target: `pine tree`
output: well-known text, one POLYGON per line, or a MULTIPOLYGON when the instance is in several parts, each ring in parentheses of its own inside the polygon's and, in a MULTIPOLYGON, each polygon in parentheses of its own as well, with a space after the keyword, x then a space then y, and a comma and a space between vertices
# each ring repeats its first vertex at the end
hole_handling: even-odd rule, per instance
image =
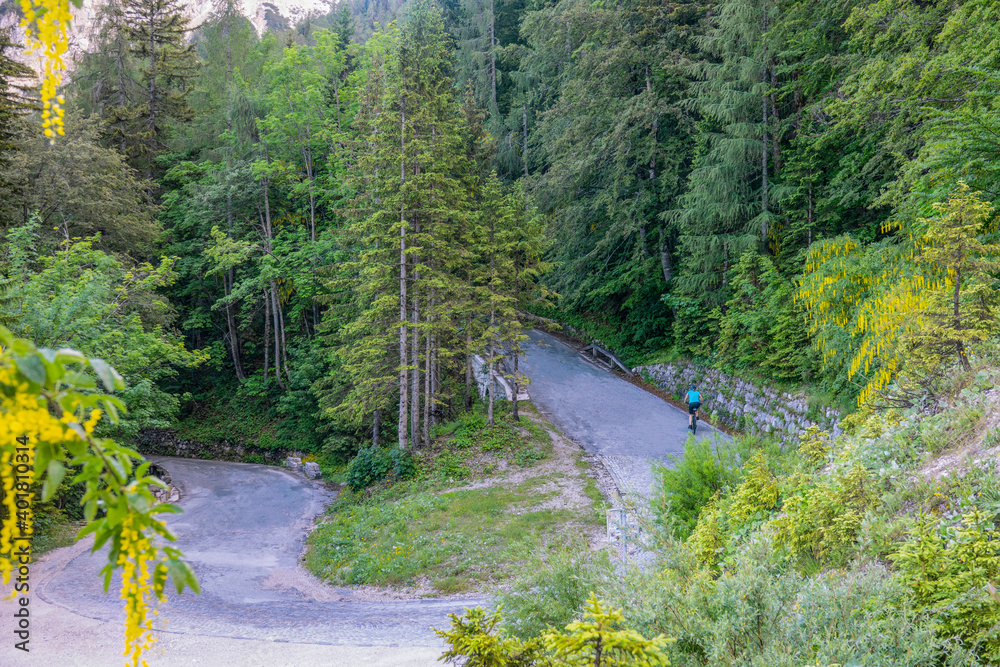
POLYGON ((140 172, 152 179, 155 172, 155 157, 168 147, 166 139, 171 122, 190 120, 191 114, 187 100, 188 92, 187 82, 195 73, 194 45, 187 45, 188 19, 184 16, 185 6, 178 0, 124 0, 122 15, 125 22, 130 49, 139 69, 139 89, 136 93, 136 125, 134 129, 137 140, 133 162, 140 172))
POLYGON ((779 143, 775 139, 777 109, 773 97, 776 86, 775 51, 767 32, 777 17, 773 0, 728 0, 720 5, 711 29, 699 41, 707 57, 692 68, 701 81, 695 87, 697 107, 705 119, 701 124, 699 153, 690 177, 682 208, 673 216, 679 227, 682 258, 686 268, 678 282, 682 291, 714 306, 726 302, 730 269, 747 249, 769 250, 769 244, 780 237, 773 203, 788 194, 774 185, 780 161, 779 143))
POLYGON ((910 357, 919 367, 932 368, 943 361, 957 359, 965 372, 971 371, 970 346, 987 340, 994 335, 1000 314, 995 275, 1000 269, 1000 244, 982 242, 979 237, 984 233, 995 230, 993 206, 981 199, 981 193, 971 192, 968 185, 961 181, 947 201, 934 206, 938 216, 917 221, 927 226, 922 242, 922 250, 915 260, 928 274, 941 277, 921 315, 921 324, 906 337, 910 357))
POLYGON ((34 106, 27 96, 27 88, 19 84, 17 80, 34 75, 32 71, 26 66, 10 57, 8 51, 16 47, 5 33, 0 30, 0 188, 4 183, 2 175, 8 161, 6 154, 14 149, 13 139, 16 133, 16 124, 21 116, 31 110, 34 106))
POLYGON ((124 155, 133 157, 138 154, 137 120, 139 115, 138 101, 141 94, 138 65, 133 58, 130 29, 127 24, 124 0, 109 0, 98 7, 92 30, 91 38, 94 48, 83 55, 74 75, 74 80, 82 94, 79 101, 86 110, 94 110, 106 123, 105 141, 124 155))
POLYGON ((422 1, 404 26, 374 37, 365 53, 366 84, 360 96, 356 127, 358 135, 351 181, 357 193, 349 230, 363 274, 354 282, 360 319, 350 328, 354 350, 367 349, 365 357, 342 347, 346 367, 366 394, 357 416, 381 406, 370 389, 385 387, 390 330, 396 341, 395 375, 398 400, 398 446, 416 447, 426 440, 447 391, 448 376, 463 364, 465 348, 457 327, 465 315, 471 244, 469 134, 453 90, 451 44, 438 7, 422 1))

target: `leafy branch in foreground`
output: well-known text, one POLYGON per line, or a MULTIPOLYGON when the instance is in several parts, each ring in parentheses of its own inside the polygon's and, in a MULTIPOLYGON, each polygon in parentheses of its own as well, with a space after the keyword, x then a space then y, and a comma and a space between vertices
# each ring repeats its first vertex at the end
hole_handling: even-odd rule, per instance
POLYGON ((160 545, 160 538, 169 542, 176 539, 157 515, 181 511, 172 504, 156 504, 151 487, 166 488, 162 481, 148 474, 149 464, 136 452, 109 439, 94 436, 95 427, 105 413, 114 423, 126 406, 115 396, 98 392, 95 374, 109 393, 125 388, 122 377, 102 359, 89 359, 76 350, 39 348, 28 340, 16 338, 8 329, 0 327, 0 477, 3 487, 3 520, 0 535, 0 578, 8 585, 15 567, 25 565, 24 554, 29 554, 32 529, 32 483, 43 476, 42 502, 52 497, 70 467, 79 471, 71 482, 87 487, 82 502, 87 523, 77 536, 95 535, 92 553, 109 544, 108 562, 102 571, 106 592, 116 567, 122 570, 121 596, 126 610, 125 654, 132 665, 145 664, 141 654, 153 644, 150 602, 165 600, 165 582, 169 576, 179 593, 187 586, 199 593, 198 581, 177 548, 160 545))
POLYGON ((539 638, 520 640, 507 634, 502 625, 502 608, 491 612, 480 608, 469 609, 461 618, 451 613, 452 627, 448 630, 435 630, 451 647, 439 658, 448 663, 460 663, 469 667, 611 667, 627 665, 637 667, 667 667, 670 663, 666 653, 667 645, 672 641, 661 634, 652 639, 646 639, 634 629, 622 628, 625 619, 621 611, 605 605, 592 593, 584 605, 583 619, 569 623, 562 632, 551 628, 539 638))

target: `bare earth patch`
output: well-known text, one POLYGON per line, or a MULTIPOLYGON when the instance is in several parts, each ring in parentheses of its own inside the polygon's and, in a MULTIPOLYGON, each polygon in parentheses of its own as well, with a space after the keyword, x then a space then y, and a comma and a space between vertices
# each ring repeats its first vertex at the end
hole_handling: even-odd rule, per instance
POLYGON ((969 437, 967 443, 928 462, 920 471, 927 480, 938 480, 943 477, 951 477, 963 475, 973 467, 988 468, 995 472, 1000 470, 1000 443, 990 445, 988 439, 990 435, 1000 433, 1000 389, 993 389, 986 397, 984 414, 977 427, 969 437))

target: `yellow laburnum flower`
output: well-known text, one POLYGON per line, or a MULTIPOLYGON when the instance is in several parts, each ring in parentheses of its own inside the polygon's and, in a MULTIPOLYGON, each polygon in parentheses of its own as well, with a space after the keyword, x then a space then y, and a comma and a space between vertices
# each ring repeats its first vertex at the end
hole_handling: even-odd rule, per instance
POLYGON ((23 17, 20 25, 25 30, 26 52, 36 54, 42 59, 41 70, 42 84, 40 94, 43 107, 42 115, 44 135, 53 143, 56 135, 63 135, 64 99, 62 95, 57 94, 65 69, 64 56, 68 48, 68 29, 72 16, 70 9, 70 0, 20 0, 23 17))

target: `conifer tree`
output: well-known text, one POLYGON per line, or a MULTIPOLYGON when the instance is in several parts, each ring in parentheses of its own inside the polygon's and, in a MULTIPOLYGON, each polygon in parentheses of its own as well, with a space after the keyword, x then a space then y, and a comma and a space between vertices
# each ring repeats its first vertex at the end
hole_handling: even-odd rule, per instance
POLYGON ((917 221, 928 226, 922 240, 922 252, 915 260, 931 276, 940 277, 921 316, 920 325, 906 337, 912 362, 928 370, 945 360, 957 359, 965 372, 972 371, 969 347, 988 339, 995 333, 1000 311, 995 275, 1000 269, 1000 245, 981 241, 979 236, 996 228, 993 207, 961 180, 957 189, 946 202, 934 205, 937 216, 917 221))
MULTIPOLYGON (((418 446, 427 439, 446 390, 446 380, 465 350, 457 330, 467 300, 465 278, 472 248, 467 127, 454 93, 452 47, 439 10, 433 3, 421 2, 405 25, 374 37, 365 55, 366 83, 360 96, 356 127, 358 134, 351 183, 358 193, 348 231, 366 268, 365 279, 357 281, 359 318, 352 344, 370 351, 366 361, 343 349, 349 371, 356 374, 356 385, 383 385, 389 321, 398 344, 395 368, 398 397, 398 443, 401 448, 418 446)), ((366 401, 367 409, 374 409, 375 401, 366 401)))
POLYGON ((136 95, 136 135, 138 142, 133 164, 151 180, 155 172, 154 159, 167 147, 166 138, 171 122, 190 120, 191 114, 187 100, 188 92, 187 82, 195 73, 194 45, 187 44, 188 20, 184 15, 185 7, 179 0, 124 0, 123 11, 131 53, 135 57, 139 71, 139 90, 136 95))
POLYGON ((678 282, 682 290, 712 305, 721 305, 726 300, 730 269, 748 248, 768 249, 768 242, 777 238, 774 202, 787 194, 774 186, 780 160, 778 145, 772 135, 777 121, 773 93, 777 83, 774 46, 769 42, 768 30, 777 17, 773 0, 727 0, 721 3, 711 28, 698 42, 707 56, 692 68, 701 81, 694 87, 696 106, 705 118, 701 128, 702 146, 689 179, 682 208, 673 216, 680 229, 681 254, 686 269, 678 282))
POLYGON ((124 0, 108 0, 98 7, 92 29, 91 39, 96 47, 83 54, 74 76, 82 95, 80 100, 84 109, 95 111, 106 123, 105 135, 107 143, 120 151, 123 155, 133 157, 138 154, 136 123, 138 115, 138 101, 141 93, 138 66, 133 57, 130 31, 127 23, 124 0))
POLYGON ((32 70, 11 57, 9 52, 16 47, 5 33, 0 30, 0 186, 3 186, 2 173, 7 164, 7 153, 14 149, 13 139, 16 133, 16 125, 20 116, 30 110, 33 106, 27 96, 27 89, 18 83, 18 80, 32 75, 32 70))

